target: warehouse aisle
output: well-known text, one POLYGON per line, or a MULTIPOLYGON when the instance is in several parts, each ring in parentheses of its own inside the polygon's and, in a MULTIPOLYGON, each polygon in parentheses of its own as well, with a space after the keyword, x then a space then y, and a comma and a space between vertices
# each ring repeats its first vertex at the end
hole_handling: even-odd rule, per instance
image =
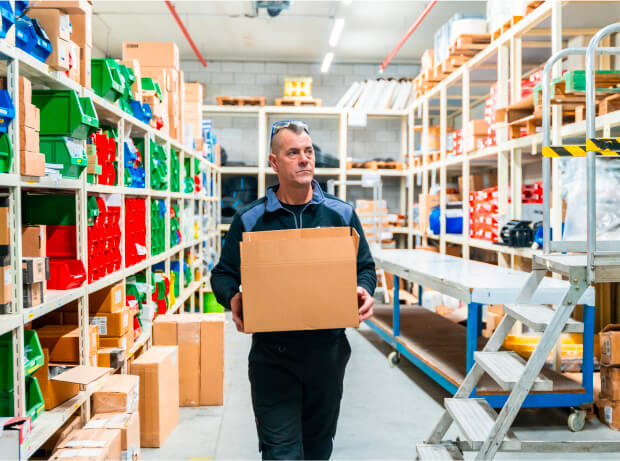
MULTIPOLYGON (((425 437, 441 412, 440 400, 449 395, 404 359, 398 368, 389 368, 385 357, 392 350, 365 325, 358 331, 348 330, 353 353, 347 371, 344 394, 333 459, 412 459, 416 444, 425 437)), ((178 460, 228 459, 259 459, 257 438, 253 418, 247 374, 247 357, 250 345, 250 336, 236 333, 233 322, 229 320, 226 327, 226 382, 224 407, 180 408, 180 424, 161 449, 143 449, 143 459, 178 460)), ((522 410, 516 431, 518 436, 549 440, 562 440, 571 435, 566 429, 566 410, 522 410)), ((604 426, 597 420, 590 420, 583 432, 574 436, 580 439, 617 439, 620 435, 604 426)), ((540 455, 520 454, 500 454, 497 459, 542 459, 540 455)), ((549 454, 543 459, 583 459, 584 455, 549 454)), ((588 459, 618 459, 612 454, 588 454, 588 459)))

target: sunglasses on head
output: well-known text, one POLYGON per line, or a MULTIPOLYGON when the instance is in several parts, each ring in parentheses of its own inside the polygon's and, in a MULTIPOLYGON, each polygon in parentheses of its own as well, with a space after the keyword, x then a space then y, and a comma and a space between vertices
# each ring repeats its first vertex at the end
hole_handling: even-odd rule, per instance
POLYGON ((281 129, 289 128, 293 129, 295 132, 299 133, 303 129, 309 135, 309 130, 308 126, 305 122, 297 120, 285 120, 281 121, 275 122, 272 126, 270 141, 272 140, 274 135, 278 133, 281 129))

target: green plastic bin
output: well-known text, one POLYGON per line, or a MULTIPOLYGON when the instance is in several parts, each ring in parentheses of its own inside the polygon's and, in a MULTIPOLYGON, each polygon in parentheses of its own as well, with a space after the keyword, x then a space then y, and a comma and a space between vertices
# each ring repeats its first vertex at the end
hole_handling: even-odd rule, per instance
POLYGON ((42 136, 39 140, 39 147, 41 152, 45 154, 46 163, 59 164, 64 164, 61 172, 62 176, 66 178, 78 179, 83 171, 87 167, 88 161, 85 148, 82 140, 68 137, 48 136, 42 136))
MULTIPOLYGON (((10 332, 0 336, 0 391, 13 391, 13 365, 12 342, 12 334, 10 332)), ((44 365, 44 357, 42 348, 35 330, 26 330, 24 332, 24 350, 25 356, 24 371, 27 377, 44 365)))
POLYGON ((203 313, 221 313, 225 312, 224 307, 218 303, 213 292, 203 292, 203 313))
POLYGON ((130 104, 130 101, 124 98, 122 98, 118 100, 120 109, 124 112, 128 114, 133 116, 133 111, 130 104))
POLYGON ((141 83, 142 91, 154 91, 157 95, 160 101, 162 101, 163 97, 161 89, 158 83, 155 82, 152 78, 144 77, 142 78, 141 79, 141 83))
POLYGON ((135 99, 132 91, 131 87, 135 81, 135 75, 132 69, 122 64, 118 64, 118 66, 121 76, 123 79, 123 92, 122 97, 130 101, 135 99))
POLYGON ((123 94, 123 80, 117 63, 112 59, 91 59, 91 86, 94 92, 99 96, 112 103, 116 102, 123 94))
POLYGON ((11 142, 8 133, 3 133, 0 137, 0 173, 7 173, 10 171, 12 160, 13 155, 11 142))
POLYGON ((24 194, 22 197, 22 219, 24 224, 67 225, 76 225, 76 215, 75 194, 24 194))
POLYGON ((32 90, 32 103, 40 109, 40 136, 65 136, 85 140, 99 128, 99 122, 95 109, 91 99, 86 97, 79 97, 74 90, 32 90))
MULTIPOLYGON (((26 388, 26 412, 25 416, 29 416, 34 422, 38 416, 44 411, 45 407, 43 396, 36 378, 34 377, 27 377, 25 382, 26 388)), ((0 416, 6 417, 10 417, 14 416, 14 407, 13 392, 0 391, 0 416)))

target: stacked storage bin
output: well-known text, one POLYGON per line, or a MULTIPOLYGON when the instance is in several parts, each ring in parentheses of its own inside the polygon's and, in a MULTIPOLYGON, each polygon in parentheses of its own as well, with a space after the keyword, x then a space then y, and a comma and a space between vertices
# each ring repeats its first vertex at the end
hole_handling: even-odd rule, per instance
POLYGON ((469 196, 470 206, 470 237, 473 238, 492 241, 497 241, 499 237, 498 218, 498 199, 499 195, 497 186, 479 191, 472 191, 469 196))
POLYGON ((121 265, 121 259, 120 246, 121 242, 120 217, 120 206, 108 206, 102 197, 95 197, 91 196, 88 201, 89 215, 94 217, 91 224, 89 219, 88 234, 88 252, 89 264, 88 275, 89 283, 112 273, 120 269, 121 265))
POLYGON ((145 259, 147 254, 146 241, 146 200, 137 198, 125 198, 125 263, 126 267, 133 265, 145 259))
POLYGON ((194 193, 194 180, 191 174, 191 158, 184 158, 184 193, 194 193))
POLYGON ((179 152, 171 148, 170 179, 170 187, 172 192, 180 192, 180 169, 179 152))
POLYGON ((82 261, 77 259, 76 240, 76 230, 75 201, 73 195, 67 195, 25 194, 22 202, 23 214, 23 223, 28 224, 46 224, 46 256, 50 258, 49 263, 49 279, 47 283, 47 289, 62 290, 80 287, 86 279, 86 272, 82 261))
POLYGON ((127 137, 124 141, 124 178, 126 186, 134 188, 145 188, 145 170, 143 165, 141 152, 135 145, 131 138, 127 137))
MULTIPOLYGON (((44 409, 44 403, 42 394, 37 380, 33 375, 34 372, 44 365, 44 357, 40 342, 37 334, 35 330, 24 329, 24 353, 25 357, 24 370, 26 377, 26 409, 25 416, 29 416, 33 422, 41 413, 44 409)), ((10 417, 14 416, 13 378, 13 350, 12 333, 10 332, 0 336, 0 416, 5 417, 10 417)))
POLYGON ((181 225, 179 211, 179 207, 177 203, 171 204, 170 215, 170 249, 182 242, 181 225))
POLYGON ((12 147, 10 139, 7 133, 9 124, 10 124, 14 117, 15 113, 14 105, 7 90, 0 90, 0 169, 0 173, 8 173, 12 162, 12 147))
POLYGON ((158 199, 151 200, 151 255, 154 256, 162 253, 165 249, 165 231, 166 205, 164 200, 158 199))
MULTIPOLYGON (((101 169, 101 173, 97 177, 97 184, 108 185, 117 185, 117 173, 118 169, 117 162, 117 145, 116 141, 117 137, 116 131, 112 129, 99 130, 89 138, 95 147, 96 160, 101 169)), ((89 168, 90 166, 90 157, 89 159, 89 168)))
MULTIPOLYGON (((164 146, 159 145, 152 140, 150 140, 149 148, 150 162, 150 188, 157 190, 167 190, 168 186, 168 157, 166 152, 164 146)), ((136 138, 134 141, 136 146, 141 152, 145 152, 144 145, 144 138, 136 138)))
POLYGON ((152 282, 154 289, 152 296, 152 301, 156 303, 157 307, 157 313, 161 315, 166 313, 170 307, 169 294, 170 296, 170 278, 162 272, 152 272, 152 282))

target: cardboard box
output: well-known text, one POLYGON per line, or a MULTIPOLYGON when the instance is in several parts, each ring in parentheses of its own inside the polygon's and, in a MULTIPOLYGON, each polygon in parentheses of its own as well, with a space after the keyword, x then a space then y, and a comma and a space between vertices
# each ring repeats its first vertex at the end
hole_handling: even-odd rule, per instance
POLYGON ((178 348, 174 346, 154 346, 145 352, 131 364, 131 374, 139 376, 140 390, 139 410, 140 418, 140 438, 142 447, 160 447, 178 423, 179 411, 178 388, 179 380, 178 348))
MULTIPOLYGON (((50 357, 50 362, 61 363, 80 363, 79 334, 79 329, 74 325, 48 325, 36 330, 42 347, 49 349, 50 357)), ((97 353, 98 347, 98 341, 97 328, 93 325, 89 325, 89 333, 90 351, 89 356, 97 353)))
POLYGON ((138 376, 130 375, 115 374, 107 377, 100 388, 92 394, 92 410, 94 414, 124 412, 134 412, 138 410, 139 394, 139 380, 138 376))
POLYGON ((131 413, 113 413, 95 414, 91 419, 83 428, 87 430, 106 429, 117 429, 121 431, 121 459, 128 461, 136 460, 140 459, 140 433, 139 416, 137 412, 131 413))
POLYGON ((0 207, 0 246, 5 246, 9 245, 10 239, 9 214, 8 202, 4 202, 7 204, 0 207))
MULTIPOLYGON (((38 108, 33 104, 20 101, 20 127, 24 127, 23 126, 34 129, 38 131, 40 127, 39 123, 37 121, 37 114, 38 108)), ((37 145, 36 152, 40 151, 39 150, 37 145)), ((19 148, 22 150, 24 148, 19 148)))
POLYGON ((462 131, 462 135, 463 141, 467 138, 478 136, 488 136, 489 123, 484 120, 470 120, 464 127, 462 131))
POLYGON ((70 17, 72 29, 70 38, 80 47, 88 46, 92 48, 92 14, 91 12, 84 14, 71 13, 70 17))
POLYGON ((12 301, 12 289, 11 266, 4 266, 0 268, 0 305, 6 304, 12 301))
POLYGON ((172 42, 123 42, 123 49, 122 60, 135 59, 139 61, 141 66, 158 67, 168 67, 179 68, 179 52, 176 43, 172 42))
POLYGON ((68 73, 68 77, 75 82, 80 83, 81 71, 81 50, 79 45, 73 41, 69 41, 69 64, 70 68, 68 73))
POLYGON ((46 286, 46 282, 38 282, 36 283, 28 284, 24 284, 22 289, 23 299, 23 307, 31 307, 36 306, 42 304, 45 300, 46 286))
POLYGON ((332 328, 359 327, 359 322, 356 289, 357 284, 356 261, 359 236, 348 227, 316 228, 244 233, 240 246, 241 256, 241 277, 243 288, 244 320, 245 332, 308 330, 332 328))
POLYGON ((46 257, 46 229, 45 225, 24 225, 22 228, 22 257, 46 257))
POLYGON ((80 46, 80 84, 87 89, 91 89, 91 68, 92 50, 92 46, 89 45, 85 46, 80 46))
POLYGON ((24 257, 22 260, 23 283, 28 284, 47 281, 49 277, 49 259, 46 257, 24 257))
POLYGON ((53 454, 51 460, 82 460, 86 461, 113 460, 121 460, 121 431, 118 429, 80 429, 73 432, 64 440, 60 442, 58 451, 53 454))
POLYGON ((171 89, 171 79, 170 72, 174 69, 170 69, 163 67, 151 67, 141 63, 140 69, 142 78, 151 78, 160 85, 160 89, 164 92, 168 93, 171 89))
POLYGON ((44 347, 44 365, 34 372, 34 376, 37 380, 43 396, 45 404, 45 410, 51 410, 71 398, 78 394, 80 389, 79 384, 54 380, 50 380, 49 371, 49 350, 44 347))
MULTIPOLYGON (((125 306, 124 286, 124 282, 120 282, 115 285, 95 292, 89 295, 89 313, 108 313, 119 312, 123 310, 125 306)), ((112 336, 122 336, 122 334, 118 335, 109 335, 112 336)))
POLYGON ((36 3, 33 9, 37 10, 40 9, 58 9, 64 11, 65 13, 78 14, 92 14, 92 3, 88 0, 75 0, 63 1, 45 0, 45 1, 36 3))
MULTIPOLYGON (((425 232, 429 227, 429 217, 433 208, 440 205, 440 194, 419 194, 419 218, 416 224, 418 229, 425 232)), ((446 202, 455 201, 460 201, 460 196, 457 194, 448 194, 446 197, 446 202)))
POLYGON ((69 15, 58 9, 42 9, 34 7, 28 13, 29 17, 38 19, 41 24, 52 41, 57 37, 65 41, 71 40, 72 28, 73 24, 69 15))
POLYGON ((51 457, 52 451, 56 449, 61 441, 63 441, 70 433, 83 427, 80 415, 79 414, 73 416, 44 443, 41 448, 47 455, 47 456, 51 457))
POLYGON ((615 430, 620 430, 620 401, 613 401, 605 399, 600 399, 596 404, 601 422, 607 425, 611 428, 615 430))
MULTIPOLYGON (((496 172, 492 173, 471 175, 470 176, 470 191, 476 191, 497 186, 497 173, 496 172)), ((458 180, 459 191, 463 192, 463 178, 461 175, 458 180)))
POLYGON ((69 71, 69 64, 70 42, 62 39, 58 37, 54 37, 56 38, 51 39, 52 47, 52 51, 45 61, 46 64, 53 69, 61 71, 69 71))
POLYGON ((185 101, 190 102, 197 102, 202 104, 204 97, 204 88, 202 82, 185 82, 185 86, 184 97, 185 101))
POLYGON ((97 356, 98 361, 98 365, 102 367, 107 367, 117 369, 122 365, 125 359, 126 355, 124 349, 120 347, 115 348, 113 347, 105 347, 103 348, 99 348, 97 356))
POLYGON ((125 307, 120 310, 112 313, 100 312, 95 315, 91 315, 88 322, 92 325, 97 325, 99 336, 107 336, 120 337, 125 335, 133 325, 130 321, 129 307, 125 307))
POLYGON ((200 405, 224 405, 224 346, 225 314, 215 313, 202 315, 201 330, 200 371, 201 382, 200 395, 200 405))
POLYGON ((32 98, 31 100, 32 90, 32 86, 30 80, 22 76, 20 76, 18 81, 19 91, 20 100, 21 104, 30 105, 32 104, 32 98))
POLYGON ((20 174, 27 176, 35 176, 40 177, 45 176, 45 154, 37 152, 32 152, 20 150, 20 174))
POLYGON ((126 353, 130 351, 133 346, 134 342, 133 333, 133 329, 129 329, 131 330, 121 337, 111 337, 113 336, 101 337, 99 339, 99 344, 101 348, 105 347, 122 348, 126 353))
POLYGON ((609 324, 600 333, 601 364, 606 365, 620 365, 620 324, 609 324))
POLYGON ((600 399, 605 399, 609 400, 620 401, 620 368, 605 366, 600 366, 600 378, 601 382, 600 399))
POLYGON ((422 148, 428 150, 440 150, 440 138, 441 130, 439 126, 429 126, 428 133, 427 131, 426 136, 422 136, 422 148))

